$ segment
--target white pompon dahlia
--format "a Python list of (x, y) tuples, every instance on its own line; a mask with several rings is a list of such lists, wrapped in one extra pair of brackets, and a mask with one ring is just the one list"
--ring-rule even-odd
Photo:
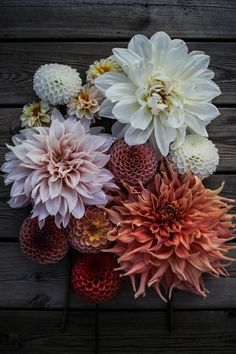
[(204, 137), (195, 134), (191, 134), (186, 136), (184, 143), (176, 149), (172, 149), (171, 145), (170, 150), (169, 159), (174, 163), (177, 168), (179, 173), (182, 174), (190, 170), (192, 173), (201, 179), (203, 179), (209, 176), (214, 173), (218, 165), (219, 161), (218, 149), (216, 147), (213, 142)]
[(199, 50), (188, 53), (188, 49), (184, 41), (177, 39), (172, 40), (165, 32), (158, 32), (149, 39), (142, 35), (135, 35), (128, 44), (128, 49), (118, 48), (112, 49), (115, 59), (125, 73), (112, 72), (106, 73), (95, 79), (95, 85), (105, 94), (106, 98), (101, 106), (100, 115), (106, 117), (118, 119), (113, 128), (114, 134), (119, 137), (123, 136), (128, 145), (136, 145), (145, 143), (149, 138), (158, 148), (163, 156), (168, 155), (170, 143), (174, 142), (177, 148), (184, 140), (187, 128), (198, 135), (207, 136), (206, 125), (220, 114), (218, 110), (210, 101), (220, 94), (220, 88), (211, 80), (215, 74), (208, 69), (209, 57)]
[(53, 105), (63, 104), (67, 104), (71, 97), (73, 97), (78, 93), (81, 88), (81, 84), (82, 82), (79, 73), (74, 69), (69, 66), (55, 63), (56, 64), (47, 64), (43, 65), (35, 72), (34, 79), (34, 83), (33, 87), (38, 97), (44, 101)]
[(96, 205), (106, 204), (107, 200), (106, 189), (117, 187), (112, 182), (112, 174), (105, 168), (110, 156), (106, 153), (113, 141), (108, 135), (91, 135), (76, 118), (64, 119), (56, 109), (51, 116), (52, 122), (51, 127), (40, 127), (22, 130), (20, 134), (15, 136), (13, 140), (15, 146), (7, 146), (11, 151), (6, 154), (6, 161), (2, 167), (2, 171), (6, 173), (5, 178), (5, 184), (13, 184), (11, 190), (11, 198), (9, 202), (11, 207), (21, 207), (31, 202), (33, 203), (32, 217), (37, 217), (41, 228), (47, 216), (51, 215), (55, 217), (55, 223), (59, 228), (61, 224), (65, 227), (68, 223), (71, 215), (80, 219), (84, 214), (86, 205)]

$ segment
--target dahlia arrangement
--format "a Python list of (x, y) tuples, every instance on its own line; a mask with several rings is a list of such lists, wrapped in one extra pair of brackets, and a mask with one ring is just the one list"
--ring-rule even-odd
[[(189, 52), (186, 43), (178, 39), (172, 40), (165, 32), (158, 32), (149, 39), (142, 35), (133, 36), (127, 48), (114, 48), (111, 56), (96, 61), (90, 65), (86, 73), (86, 82), (82, 83), (80, 75), (75, 68), (57, 63), (42, 65), (35, 73), (32, 86), (40, 100), (25, 105), (20, 117), (22, 129), (13, 138), (1, 170), (5, 173), (5, 184), (12, 184), (9, 205), (15, 209), (30, 204), (33, 210), (21, 227), (19, 239), (23, 253), (32, 261), (40, 263), (54, 263), (61, 260), (71, 247), (76, 258), (71, 274), (71, 285), (75, 292), (83, 299), (97, 303), (107, 301), (117, 294), (123, 277), (129, 277), (136, 297), (146, 294), (148, 288), (152, 287), (163, 300), (169, 300), (174, 289), (192, 292), (204, 296), (209, 293), (204, 284), (204, 274), (208, 273), (216, 277), (228, 275), (226, 267), (233, 260), (227, 253), (233, 248), (228, 241), (235, 239), (233, 207), (234, 201), (221, 197), (222, 186), (215, 190), (205, 189), (203, 180), (213, 174), (219, 162), (218, 149), (208, 138), (206, 126), (220, 114), (211, 101), (220, 94), (220, 89), (212, 80), (215, 74), (208, 69), (209, 57), (200, 51)], [(112, 119), (111, 134), (102, 130), (104, 117)]]

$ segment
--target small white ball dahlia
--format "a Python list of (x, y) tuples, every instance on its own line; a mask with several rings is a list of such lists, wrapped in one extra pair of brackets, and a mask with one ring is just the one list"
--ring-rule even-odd
[(209, 176), (214, 173), (217, 167), (219, 160), (218, 150), (213, 142), (204, 137), (195, 134), (191, 134), (186, 136), (184, 143), (176, 149), (172, 149), (172, 144), (170, 151), (169, 158), (176, 166), (180, 174), (183, 174), (189, 170), (195, 175), (201, 179), (203, 179)]
[(71, 97), (75, 96), (81, 88), (81, 84), (82, 82), (79, 73), (74, 69), (69, 66), (55, 63), (56, 64), (47, 64), (43, 65), (35, 72), (34, 79), (34, 90), (39, 97), (42, 100), (53, 105), (63, 104), (67, 104)]

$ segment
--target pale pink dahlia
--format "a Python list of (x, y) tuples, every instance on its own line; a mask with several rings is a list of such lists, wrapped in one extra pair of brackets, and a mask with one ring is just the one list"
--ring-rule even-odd
[[(155, 177), (152, 183), (146, 187), (127, 187), (127, 194), (119, 193), (111, 206), (107, 211), (112, 222), (116, 225), (110, 235), (110, 240), (116, 242), (113, 248), (105, 251), (114, 253), (118, 256), (119, 270), (123, 271), (125, 276), (130, 276), (135, 292), (135, 297), (145, 293), (146, 286), (154, 288), (163, 299), (162, 287), (170, 298), (173, 288), (190, 291), (205, 296), (208, 292), (204, 286), (202, 274), (207, 272), (214, 276), (227, 275), (225, 266), (231, 259), (224, 254), (233, 248), (225, 242), (233, 239), (232, 222), (233, 216), (227, 212), (233, 207), (228, 205), (226, 199), (218, 195), (222, 188), (214, 191), (205, 189), (200, 179), (189, 173), (182, 175), (178, 174), (171, 164), (165, 161), (162, 165), (159, 173)], [(135, 283), (138, 278), (140, 282), (137, 291)]]
[(111, 147), (110, 152), (110, 159), (108, 163), (108, 168), (112, 173), (118, 182), (122, 183), (123, 182), (129, 185), (137, 185), (140, 181), (144, 184), (148, 182), (153, 178), (157, 171), (158, 161), (157, 155), (150, 145), (147, 143), (141, 145), (129, 146), (123, 139), (118, 141)]
[(71, 215), (80, 219), (84, 214), (86, 205), (98, 205), (107, 203), (106, 188), (114, 187), (112, 181), (112, 174), (104, 167), (110, 158), (106, 153), (113, 140), (106, 136), (99, 135), (95, 136), (85, 131), (83, 125), (74, 118), (65, 119), (55, 110), (52, 119), (51, 127), (40, 127), (22, 130), (20, 135), (14, 137), (13, 141), (16, 146), (8, 146), (11, 151), (6, 156), (6, 161), (1, 168), (6, 173), (5, 180), (6, 184), (14, 183), (11, 190), (11, 199), (9, 203), (11, 207), (20, 207), (30, 202), (33, 204), (32, 217), (37, 217), (41, 227), (46, 217), (50, 215), (55, 216), (55, 222), (58, 228), (61, 224), (65, 227), (68, 223)]

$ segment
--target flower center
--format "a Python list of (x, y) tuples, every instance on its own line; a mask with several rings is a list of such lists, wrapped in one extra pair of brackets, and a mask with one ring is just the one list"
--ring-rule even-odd
[(101, 227), (99, 227), (99, 222), (93, 221), (87, 221), (86, 224), (84, 224), (82, 233), (84, 237), (88, 238), (91, 243), (98, 241), (103, 237), (103, 233), (101, 229)]
[(155, 77), (150, 79), (146, 90), (143, 98), (146, 102), (147, 106), (151, 111), (154, 116), (158, 116), (161, 112), (170, 111), (176, 108), (183, 107), (183, 99), (178, 95), (177, 91), (178, 83), (166, 77), (162, 77), (156, 78), (156, 74)]
[(60, 178), (63, 178), (72, 171), (73, 171), (73, 165), (70, 160), (68, 154), (62, 154), (57, 155), (48, 153), (43, 159), (43, 160), (48, 162), (48, 164), (47, 168), (54, 181), (55, 181)]

